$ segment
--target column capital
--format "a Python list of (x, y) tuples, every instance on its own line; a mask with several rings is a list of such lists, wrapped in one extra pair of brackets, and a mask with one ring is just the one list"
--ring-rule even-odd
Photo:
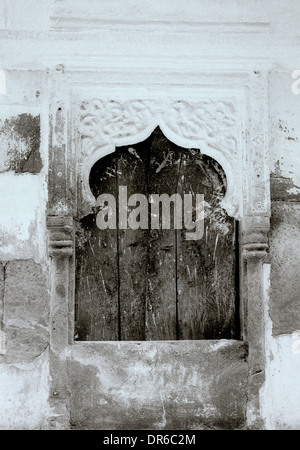
[(72, 256), (73, 254), (74, 243), (73, 234), (73, 220), (72, 216), (47, 216), (46, 224), (49, 231), (48, 252), (49, 256)]
[(267, 256), (268, 247), (268, 235), (270, 227), (270, 221), (269, 217), (265, 216), (246, 216), (242, 221), (242, 243), (243, 255), (246, 259), (251, 258), (257, 258), (261, 259)]

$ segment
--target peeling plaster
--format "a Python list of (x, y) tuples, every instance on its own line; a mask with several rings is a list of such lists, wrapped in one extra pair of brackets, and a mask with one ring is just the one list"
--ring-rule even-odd
[[(292, 81), (291, 72), (281, 69), (281, 71), (275, 71), (269, 74), (269, 87), (270, 117), (269, 121), (270, 141), (270, 161), (271, 183), (271, 193), (277, 201), (276, 190), (289, 189), (295, 187), (300, 188), (300, 160), (299, 155), (300, 143), (300, 121), (299, 96), (292, 93), (291, 88)], [(299, 201), (298, 193), (293, 193), (287, 192), (288, 199)]]
[(17, 173), (23, 173), (28, 172), (36, 174), (40, 172), (43, 166), (40, 154), (40, 117), (38, 116), (33, 117), (31, 114), (21, 114), (16, 117), (7, 118), (4, 122), (0, 121), (0, 172), (13, 170)]

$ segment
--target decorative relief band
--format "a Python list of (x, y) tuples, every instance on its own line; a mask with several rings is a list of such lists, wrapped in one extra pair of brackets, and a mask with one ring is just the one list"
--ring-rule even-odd
[(88, 148), (110, 143), (120, 145), (123, 139), (139, 135), (145, 130), (158, 125), (168, 129), (182, 139), (198, 145), (202, 142), (229, 154), (237, 152), (236, 145), (236, 131), (237, 125), (235, 105), (232, 100), (205, 100), (193, 103), (184, 101), (166, 101), (144, 100), (128, 101), (123, 103), (112, 100), (104, 101), (97, 99), (92, 99), (81, 103), (81, 131), (83, 139), (87, 140)]

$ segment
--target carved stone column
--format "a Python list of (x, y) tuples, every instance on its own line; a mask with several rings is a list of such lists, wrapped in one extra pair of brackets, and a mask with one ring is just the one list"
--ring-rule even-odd
[(249, 369), (248, 386), (247, 423), (250, 428), (258, 429), (262, 428), (260, 414), (259, 393), (265, 379), (265, 354), (264, 337), (265, 333), (264, 326), (263, 280), (263, 260), (267, 255), (268, 244), (269, 218), (256, 216), (254, 217), (246, 217), (243, 221), (242, 239), (243, 249), (243, 256), (247, 262), (246, 272), (247, 300), (248, 298), (246, 325), (247, 333), (246, 339), (248, 343), (248, 363)]
[(56, 429), (68, 429), (70, 420), (69, 405), (69, 383), (67, 369), (67, 356), (70, 339), (70, 312), (72, 303), (70, 300), (72, 296), (70, 290), (72, 286), (70, 274), (74, 247), (73, 218), (73, 191), (72, 175), (75, 165), (71, 154), (72, 142), (70, 135), (70, 108), (68, 98), (69, 94), (66, 84), (63, 66), (57, 66), (52, 74), (52, 99), (50, 111), (49, 177), (48, 196), (48, 207), (47, 226), (49, 233), (48, 252), (51, 259), (51, 303), (50, 310), (51, 324), (50, 347), (50, 404), (52, 411), (49, 427)]
[(47, 216), (47, 225), (49, 232), (49, 255), (51, 258), (51, 308), (50, 312), (51, 322), (50, 349), (50, 374), (51, 378), (50, 397), (50, 404), (52, 408), (52, 416), (50, 420), (50, 427), (57, 429), (69, 429), (69, 397), (67, 365), (67, 350), (69, 342), (69, 282), (70, 258), (73, 254), (73, 218), (69, 216)]

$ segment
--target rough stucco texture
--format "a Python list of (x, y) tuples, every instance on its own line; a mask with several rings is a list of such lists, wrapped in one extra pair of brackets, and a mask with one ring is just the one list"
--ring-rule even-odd
[(247, 376), (248, 368), (245, 358), (245, 347), (240, 341), (219, 341), (159, 342), (131, 343), (93, 343), (75, 344), (72, 348), (72, 355), (68, 363), (68, 369), (70, 376), (71, 404), (71, 426), (75, 429), (235, 429), (243, 427), (245, 422)]
[(41, 266), (30, 260), (21, 261), (16, 261), (8, 262), (5, 267), (4, 309), (4, 315), (3, 319), (6, 344), (5, 355), (5, 363), (28, 362), (32, 361), (44, 352), (49, 343), (49, 295), (47, 287), (47, 280), (41, 269)]
[(273, 323), (273, 335), (288, 334), (300, 329), (300, 304), (299, 300), (300, 284), (299, 274), (300, 258), (299, 248), (297, 244), (300, 242), (300, 204), (297, 202), (272, 202), (272, 208), (270, 242), (271, 274), (270, 313), (271, 319)]

